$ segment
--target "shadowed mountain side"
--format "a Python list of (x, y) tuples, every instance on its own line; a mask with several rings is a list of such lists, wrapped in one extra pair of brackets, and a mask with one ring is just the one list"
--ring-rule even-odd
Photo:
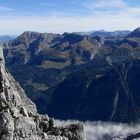
[(76, 33), (71, 33), (73, 34), (66, 33), (62, 35), (50, 34), (43, 34), (31, 32), (26, 32), (14, 40), (4, 44), (4, 52), (7, 66), (10, 71), (23, 87), (29, 96), (36, 104), (39, 112), (44, 113), (48, 112), (49, 115), (64, 119), (99, 120), (107, 121), (124, 122), (130, 123), (139, 121), (140, 109), (139, 97), (140, 77), (139, 73), (140, 67), (140, 57), (139, 36), (138, 38), (139, 29), (137, 29), (124, 38), (119, 39), (117, 38), (112, 39), (100, 37), (99, 36), (91, 37), (84, 35), (80, 35)]

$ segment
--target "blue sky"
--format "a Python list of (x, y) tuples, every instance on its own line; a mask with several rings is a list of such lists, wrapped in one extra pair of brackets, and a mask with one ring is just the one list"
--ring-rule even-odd
[(42, 32), (53, 32), (55, 33), (72, 32), (86, 31), (103, 29), (108, 30), (116, 30), (127, 29), (132, 30), (140, 26), (140, 0), (0, 0), (0, 34), (19, 34), (27, 30)]

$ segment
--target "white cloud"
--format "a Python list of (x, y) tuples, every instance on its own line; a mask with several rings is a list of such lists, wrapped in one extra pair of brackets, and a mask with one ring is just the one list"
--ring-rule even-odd
[(29, 30), (41, 32), (51, 32), (58, 33), (69, 32), (73, 32), (86, 31), (103, 29), (108, 30), (115, 30), (128, 29), (132, 30), (140, 26), (140, 19), (132, 15), (131, 16), (132, 9), (131, 9), (128, 14), (127, 12), (115, 14), (105, 14), (99, 13), (94, 15), (82, 16), (69, 16), (61, 14), (58, 16), (53, 15), (49, 16), (12, 16), (4, 17), (0, 16), (0, 34), (19, 34), (27, 30)]
[(140, 16), (140, 7), (130, 7), (126, 9), (126, 11), (127, 13), (132, 15), (135, 16)]
[(67, 125), (73, 123), (82, 123), (84, 126), (85, 131), (87, 140), (102, 140), (106, 137), (104, 136), (110, 136), (112, 138), (116, 138), (121, 136), (125, 137), (130, 134), (138, 132), (140, 129), (140, 128), (139, 124), (135, 125), (130, 125), (132, 126), (125, 124), (118, 123), (104, 122), (93, 122), (89, 121), (85, 122), (73, 121), (70, 120), (66, 121), (55, 120), (56, 124), (56, 126)]
[(91, 13), (95, 13), (96, 15), (100, 14), (101, 18), (103, 16), (112, 16), (113, 19), (113, 15), (115, 17), (117, 15), (119, 15), (121, 19), (122, 16), (125, 16), (129, 18), (132, 17), (136, 17), (140, 16), (140, 7), (136, 7), (128, 5), (124, 0), (98, 0), (98, 1), (96, 0), (96, 1), (89, 3), (83, 3), (84, 7), (90, 10)]
[(84, 3), (84, 6), (89, 9), (100, 9), (103, 8), (101, 9), (108, 8), (116, 8), (114, 9), (119, 8), (123, 8), (127, 7), (127, 3), (126, 3), (122, 0), (98, 0), (92, 3)]
[(0, 12), (9, 12), (14, 10), (12, 9), (11, 8), (0, 5)]
[[(58, 11), (45, 14), (45, 13), (40, 16), (34, 16), (29, 12), (24, 14), (24, 16), (0, 16), (0, 34), (19, 34), (27, 30), (29, 30), (41, 32), (52, 32), (56, 33), (71, 32), (78, 32), (83, 31), (98, 30), (103, 29), (111, 31), (112, 30), (118, 30), (127, 29), (132, 30), (140, 26), (140, 7), (131, 7), (129, 6), (121, 0), (109, 0), (111, 1), (104, 0), (100, 0), (96, 2), (98, 3), (93, 3), (89, 4), (92, 8), (99, 7), (108, 7), (106, 6), (112, 7), (112, 6), (117, 7), (123, 7), (118, 10), (114, 11), (113, 12), (113, 8), (110, 8), (104, 11), (100, 10), (93, 9), (85, 11), (87, 12), (87, 13), (79, 15), (79, 12), (74, 14), (69, 12), (62, 12)], [(3, 9), (0, 5), (0, 11), (5, 10), (9, 11), (13, 9), (3, 7)], [(85, 10), (84, 7), (83, 10)]]

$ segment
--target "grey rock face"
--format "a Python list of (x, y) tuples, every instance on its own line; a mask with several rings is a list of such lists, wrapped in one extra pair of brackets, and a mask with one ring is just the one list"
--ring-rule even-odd
[(138, 133), (131, 134), (125, 137), (120, 137), (112, 139), (114, 140), (140, 140), (140, 132), (136, 132)]
[(46, 115), (39, 115), (37, 112), (35, 104), (26, 96), (23, 90), (20, 86), (13, 78), (7, 70), (4, 65), (4, 60), (3, 56), (2, 47), (0, 49), (0, 59), (1, 57), (0, 66), (0, 140), (83, 140), (85, 139), (83, 126), (80, 124), (74, 124), (63, 127), (56, 127), (55, 128), (53, 119), (50, 118)]

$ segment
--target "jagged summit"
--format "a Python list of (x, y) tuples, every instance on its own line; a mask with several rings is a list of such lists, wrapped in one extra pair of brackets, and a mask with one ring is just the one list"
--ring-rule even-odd
[(54, 121), (46, 115), (39, 115), (37, 112), (35, 104), (26, 96), (23, 90), (18, 83), (13, 78), (7, 70), (4, 65), (4, 61), (2, 47), (0, 47), (0, 139), (3, 140), (55, 140), (84, 140), (84, 137), (83, 126), (79, 124), (74, 125), (74, 124), (63, 127), (54, 127)]
[(140, 27), (136, 29), (127, 36), (127, 38), (134, 37), (140, 37)]

